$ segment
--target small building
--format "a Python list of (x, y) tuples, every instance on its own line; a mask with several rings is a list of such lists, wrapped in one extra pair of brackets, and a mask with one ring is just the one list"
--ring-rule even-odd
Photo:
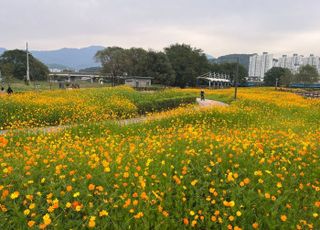
[(137, 88), (144, 87), (149, 87), (151, 86), (151, 82), (152, 78), (150, 77), (145, 77), (135, 76), (131, 76), (133, 77), (128, 77), (124, 78), (124, 84), (127, 85)]

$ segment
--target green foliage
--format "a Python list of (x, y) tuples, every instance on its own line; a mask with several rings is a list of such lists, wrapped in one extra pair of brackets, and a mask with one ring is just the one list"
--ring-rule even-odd
[(277, 84), (288, 86), (293, 80), (293, 76), (290, 70), (286, 68), (278, 67), (273, 67), (267, 72), (266, 73), (264, 79), (265, 85), (270, 86), (275, 86), (276, 84), (276, 79), (278, 79), (279, 83)]
[(137, 104), (138, 109), (139, 113), (143, 114), (148, 112), (152, 112), (165, 110), (175, 108), (183, 104), (190, 104), (195, 103), (196, 99), (196, 96), (175, 96), (177, 97), (169, 98), (159, 98), (155, 100), (149, 101), (151, 100), (146, 100)]
[(128, 59), (128, 64), (126, 67), (126, 73), (130, 76), (147, 76), (146, 74), (148, 59), (148, 52), (141, 48), (130, 48), (123, 51)]
[(174, 72), (170, 63), (168, 59), (165, 54), (161, 52), (149, 51), (148, 52), (141, 48), (136, 48), (124, 49), (117, 47), (109, 47), (104, 50), (100, 51), (96, 54), (96, 58), (100, 61), (103, 67), (102, 72), (107, 75), (111, 75), (112, 77), (129, 75), (127, 76), (146, 76), (154, 78), (154, 83), (159, 84), (168, 85), (172, 85), (174, 82)]
[(148, 54), (148, 60), (146, 72), (147, 72), (147, 76), (149, 76), (153, 78), (153, 82), (157, 84), (169, 85), (173, 85), (175, 81), (175, 73), (169, 60), (165, 53), (161, 52), (149, 51)]
[(209, 71), (209, 63), (204, 53), (200, 49), (194, 48), (188, 45), (184, 44), (176, 44), (169, 47), (165, 48), (165, 51), (176, 74), (176, 77), (174, 85), (179, 87), (194, 86), (196, 85), (196, 77), (200, 75)]
[[(8, 78), (13, 77), (17, 79), (24, 80), (26, 75), (27, 62), (26, 57), (26, 52), (21, 50), (11, 50), (4, 52), (0, 57), (0, 69), (2, 70), (2, 74)], [(30, 76), (31, 80), (46, 80), (49, 72), (48, 67), (41, 62), (35, 58), (30, 53), (29, 57), (30, 71)]]
[(101, 62), (101, 63), (103, 67), (102, 71), (103, 73), (111, 75), (113, 77), (117, 76), (121, 76), (128, 70), (127, 68), (129, 64), (129, 62), (127, 54), (123, 48), (117, 47), (109, 47), (105, 49), (97, 52), (95, 56), (96, 60)]
[(304, 66), (302, 66), (299, 70), (299, 72), (295, 77), (296, 82), (303, 83), (315, 83), (319, 81), (319, 74), (317, 70), (314, 66), (308, 65)]

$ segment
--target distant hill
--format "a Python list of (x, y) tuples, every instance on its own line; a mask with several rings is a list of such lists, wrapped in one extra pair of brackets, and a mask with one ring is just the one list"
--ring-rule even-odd
[(61, 70), (72, 69), (69, 67), (64, 65), (58, 64), (47, 64), (48, 68), (51, 69)]
[(0, 55), (2, 55), (2, 53), (3, 53), (7, 50), (5, 48), (1, 48), (0, 46)]
[(31, 51), (32, 55), (44, 63), (50, 68), (55, 69), (72, 69), (77, 70), (92, 67), (97, 67), (101, 65), (99, 63), (95, 62), (94, 57), (97, 51), (104, 49), (106, 47), (100, 46), (88, 46), (90, 47), (80, 48), (81, 49), (75, 48), (65, 48), (57, 50), (47, 51)]
[(90, 68), (80, 69), (79, 72), (88, 73), (99, 73), (101, 71), (102, 67), (88, 67)]
[(214, 61), (214, 62), (219, 64), (220, 63), (224, 63), (237, 62), (237, 58), (239, 58), (239, 64), (243, 65), (248, 71), (249, 67), (249, 58), (254, 54), (231, 54), (227, 55), (221, 56)]
[(205, 54), (208, 60), (216, 59), (211, 55), (209, 54)]

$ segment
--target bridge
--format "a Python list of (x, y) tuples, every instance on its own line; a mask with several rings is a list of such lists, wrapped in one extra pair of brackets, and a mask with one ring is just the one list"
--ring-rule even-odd
[[(208, 72), (197, 77), (197, 86), (203, 86), (211, 88), (226, 88), (231, 86), (230, 76), (226, 74), (212, 72)], [(200, 84), (202, 82), (206, 82), (206, 85)]]
[(68, 82), (75, 82), (76, 80), (85, 81), (90, 81), (91, 83), (95, 82), (104, 83), (102, 82), (106, 79), (110, 79), (110, 76), (103, 76), (99, 74), (93, 73), (80, 73), (74, 72), (66, 73), (62, 73), (58, 72), (60, 73), (50, 73), (49, 76), (49, 81), (52, 82), (57, 82), (61, 81)]

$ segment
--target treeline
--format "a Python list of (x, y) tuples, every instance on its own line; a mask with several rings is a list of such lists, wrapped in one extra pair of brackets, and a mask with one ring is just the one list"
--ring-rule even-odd
[(278, 85), (283, 86), (288, 86), (292, 83), (305, 83), (309, 84), (316, 83), (320, 81), (320, 77), (317, 69), (313, 66), (309, 65), (305, 65), (300, 67), (297, 73), (292, 73), (289, 69), (280, 67), (274, 67), (269, 70), (265, 75), (264, 80), (266, 86), (274, 86), (278, 81)]
[[(101, 63), (101, 73), (115, 78), (121, 76), (132, 76), (153, 77), (153, 84), (157, 84), (169, 86), (184, 87), (188, 86), (192, 87), (196, 85), (196, 77), (208, 72), (223, 73), (229, 75), (232, 82), (235, 76), (237, 67), (236, 62), (219, 64), (211, 63), (201, 49), (195, 48), (185, 44), (175, 44), (165, 48), (163, 51), (145, 50), (141, 48), (134, 48), (126, 49), (119, 47), (109, 47), (96, 53), (95, 57), (96, 61)], [(26, 51), (20, 50), (10, 50), (3, 53), (0, 57), (0, 70), (5, 81), (9, 82), (13, 79), (25, 80), (27, 64), (26, 61)], [(31, 81), (47, 80), (49, 70), (47, 66), (29, 54), (30, 65), (30, 73)], [(244, 83), (248, 73), (244, 66), (239, 65), (239, 81)], [(96, 68), (91, 69), (96, 71)]]
[[(103, 50), (97, 52), (95, 56), (96, 60), (100, 62), (102, 66), (102, 73), (113, 77), (122, 76), (147, 76), (153, 78), (153, 83), (162, 85), (183, 87), (196, 85), (196, 77), (210, 71), (212, 72), (223, 73), (230, 75), (232, 81), (234, 77), (237, 63), (213, 64), (209, 62), (206, 56), (201, 49), (194, 48), (189, 45), (183, 44), (175, 44), (165, 48), (164, 51), (160, 52), (149, 50), (148, 51), (141, 48), (134, 48), (126, 49), (119, 47), (109, 47)], [(244, 67), (240, 65), (239, 70), (240, 81), (243, 82), (247, 76), (247, 71)]]

